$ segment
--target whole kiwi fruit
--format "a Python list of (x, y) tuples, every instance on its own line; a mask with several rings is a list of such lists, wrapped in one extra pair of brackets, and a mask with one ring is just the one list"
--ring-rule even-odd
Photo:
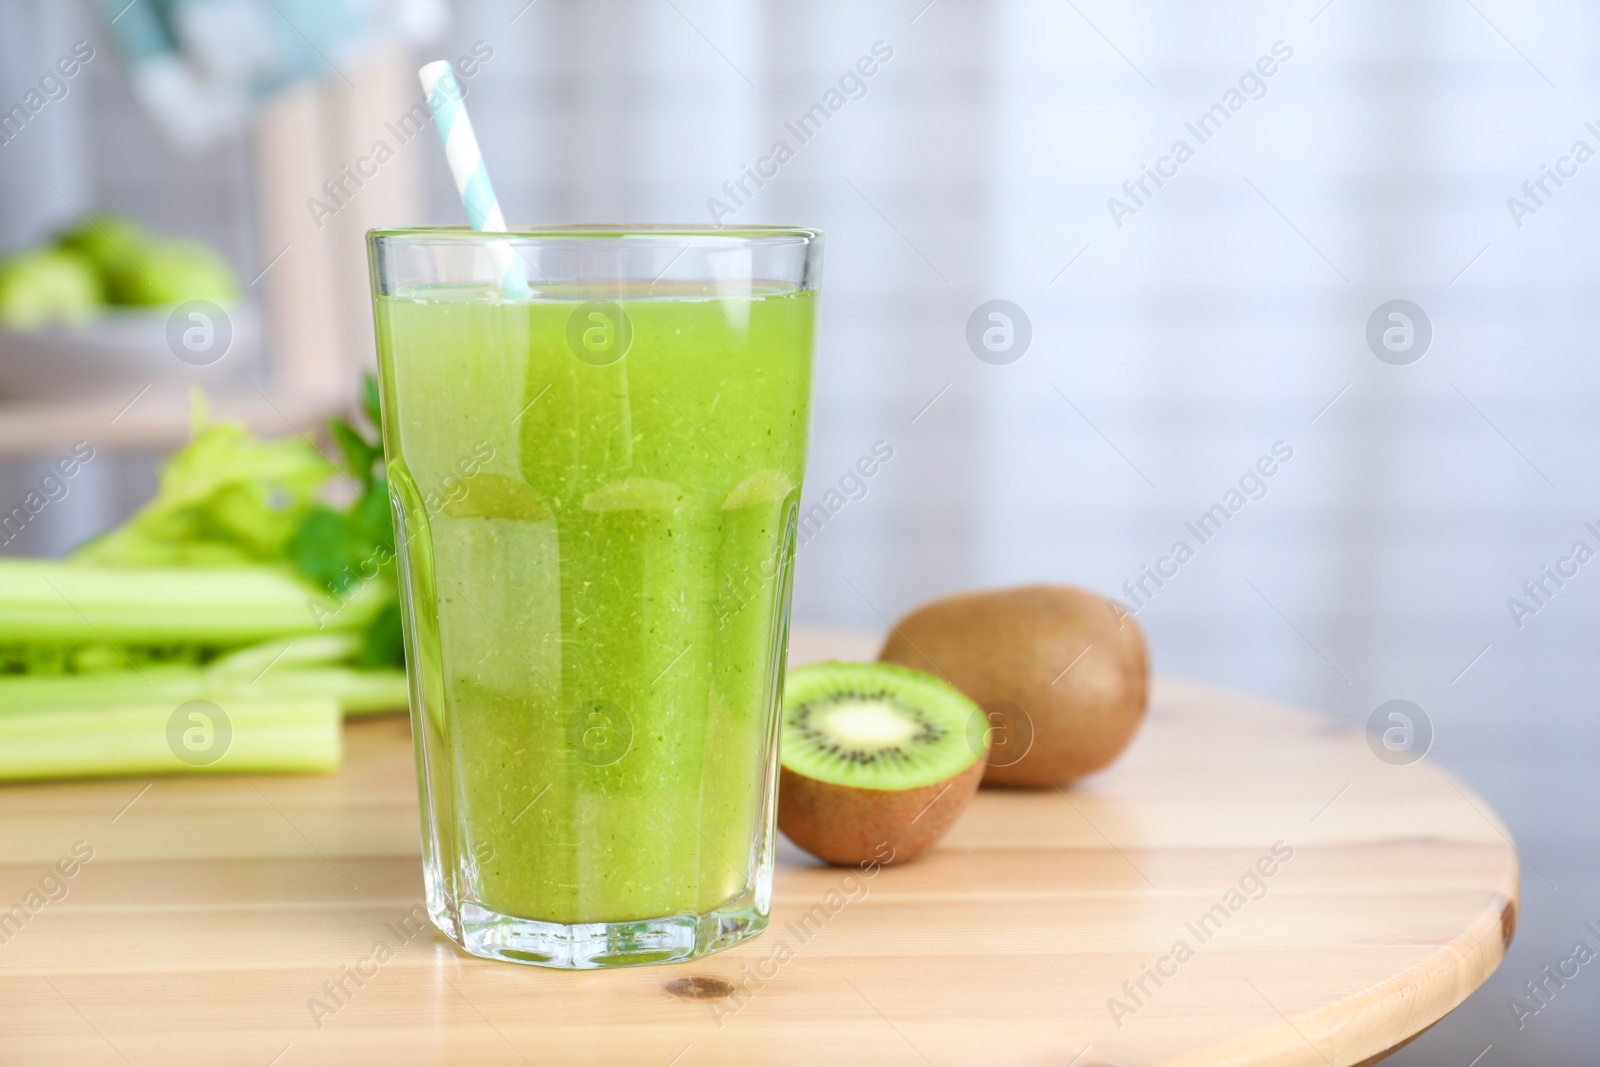
[(990, 722), (992, 746), (982, 780), (985, 784), (1025, 787), (1066, 785), (1111, 763), (1130, 744), (1147, 707), (1149, 671), (1145, 638), (1129, 612), (1113, 601), (1079, 588), (1039, 585), (962, 595), (929, 603), (904, 617), (893, 628), (878, 658), (942, 677), (980, 705)]

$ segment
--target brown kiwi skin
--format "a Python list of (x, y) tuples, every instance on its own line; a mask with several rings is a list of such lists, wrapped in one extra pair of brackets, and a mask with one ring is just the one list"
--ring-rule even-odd
[[(1075, 587), (1038, 585), (962, 595), (930, 603), (906, 616), (893, 628), (878, 658), (942, 677), (986, 709), (996, 739), (983, 778), (984, 784), (1021, 787), (1067, 785), (1110, 764), (1130, 743), (1144, 717), (1148, 701), (1149, 665), (1145, 637), (1126, 609), (1105, 598)], [(1001, 739), (1026, 739), (1031, 725), (1031, 745), (1020, 759), (1009, 754)], [(1019, 722), (993, 702), (1008, 702), (1022, 711), (1027, 721)]]
[(983, 758), (953, 777), (927, 786), (895, 791), (866, 789), (824, 782), (781, 767), (777, 825), (793, 843), (825, 862), (840, 866), (855, 866), (873, 862), (886, 866), (915, 859), (940, 841), (969, 805), (983, 776)]

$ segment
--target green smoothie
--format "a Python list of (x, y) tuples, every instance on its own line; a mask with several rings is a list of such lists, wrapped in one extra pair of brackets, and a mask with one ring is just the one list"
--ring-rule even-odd
[(464, 908), (567, 925), (704, 914), (751, 891), (770, 845), (776, 726), (798, 500), (806, 451), (814, 292), (789, 288), (679, 288), (666, 294), (570, 289), (513, 302), (481, 290), (429, 285), (377, 298), (389, 478), (398, 511), (419, 766), (425, 791), (425, 846), (437, 861), (436, 890)]

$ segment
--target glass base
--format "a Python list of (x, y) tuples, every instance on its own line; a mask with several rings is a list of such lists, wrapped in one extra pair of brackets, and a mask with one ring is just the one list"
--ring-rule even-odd
[(459, 909), (459, 919), (449, 910), (430, 916), (437, 927), (465, 952), (483, 958), (562, 969), (583, 969), (682, 962), (725, 949), (759, 933), (768, 926), (768, 910), (759, 906), (755, 892), (750, 892), (706, 914), (687, 914), (629, 921), (576, 924), (563, 924), (504, 915), (469, 901)]

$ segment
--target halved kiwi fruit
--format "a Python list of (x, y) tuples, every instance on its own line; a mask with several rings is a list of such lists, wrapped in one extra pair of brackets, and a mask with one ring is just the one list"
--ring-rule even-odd
[(980, 707), (957, 690), (931, 675), (896, 665), (828, 661), (791, 670), (785, 686), (778, 825), (795, 844), (827, 862), (842, 865), (905, 862), (937, 844), (968, 805), (982, 776), (988, 744), (988, 724)]

